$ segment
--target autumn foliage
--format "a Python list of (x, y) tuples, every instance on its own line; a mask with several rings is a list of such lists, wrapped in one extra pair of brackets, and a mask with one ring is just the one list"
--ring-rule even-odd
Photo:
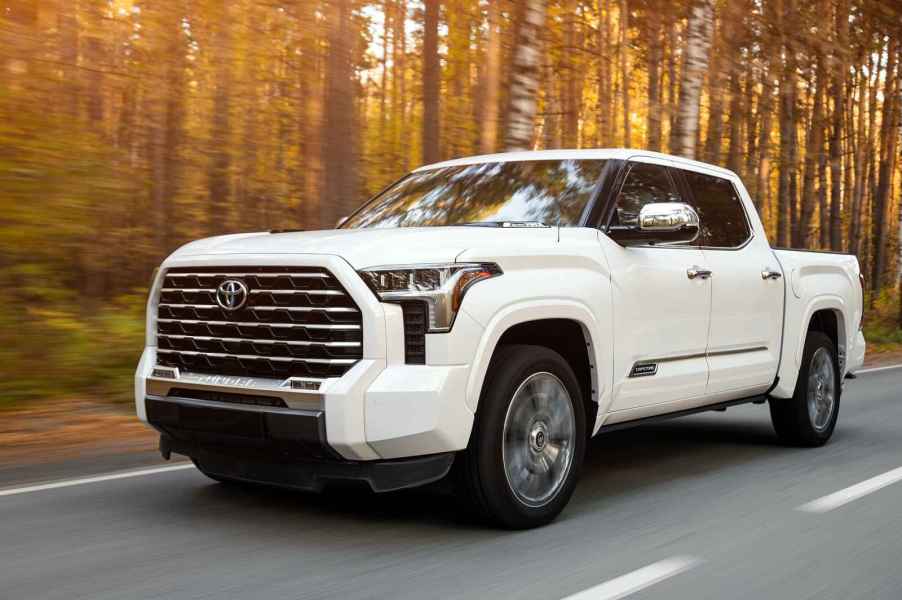
[(47, 0), (0, 0), (0, 367), (0, 402), (91, 392), (127, 399), (131, 372), (143, 345), (143, 301), (150, 272), (172, 249), (193, 238), (228, 232), (291, 228), (324, 229), (409, 169), (434, 160), (514, 148), (633, 147), (681, 154), (734, 169), (745, 179), (775, 245), (855, 252), (860, 257), (887, 340), (896, 334), (893, 292), (899, 281), (900, 130), (902, 107), (902, 7), (894, 0)]

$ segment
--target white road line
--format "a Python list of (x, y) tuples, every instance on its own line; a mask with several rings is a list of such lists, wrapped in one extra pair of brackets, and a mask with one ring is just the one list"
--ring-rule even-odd
[(812, 513), (824, 513), (840, 507), (902, 480), (902, 466), (882, 474), (797, 507), (796, 510)]
[(620, 599), (684, 572), (702, 563), (701, 559), (690, 556), (676, 556), (657, 562), (610, 580), (567, 597), (562, 600), (615, 600)]
[(192, 463), (127, 471), (96, 476), (65, 480), (29, 486), (4, 489), (0, 489), (0, 496), (9, 496), (34, 492), (68, 487), (80, 485), (156, 474), (194, 468)]
[(874, 367), (865, 369), (861, 369), (854, 372), (855, 375), (882, 371), (902, 368), (902, 364), (897, 364), (895, 365), (891, 365), (878, 367)]

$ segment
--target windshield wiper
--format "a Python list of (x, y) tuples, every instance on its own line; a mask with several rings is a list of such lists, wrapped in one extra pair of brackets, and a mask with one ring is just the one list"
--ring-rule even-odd
[(540, 228), (551, 227), (540, 221), (482, 221), (480, 222), (466, 222), (452, 224), (456, 226), (472, 226), (487, 227), (510, 228)]

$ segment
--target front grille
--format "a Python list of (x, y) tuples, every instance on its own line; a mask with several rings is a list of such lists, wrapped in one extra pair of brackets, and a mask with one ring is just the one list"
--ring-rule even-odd
[[(360, 310), (335, 277), (327, 269), (304, 267), (231, 267), (211, 268), (192, 267), (169, 269), (165, 275), (158, 303), (158, 364), (194, 372), (272, 378), (303, 377), (324, 378), (341, 376), (362, 357), (362, 323)], [(248, 290), (247, 302), (242, 308), (232, 311), (220, 307), (216, 300), (216, 289), (227, 278), (243, 282)]]

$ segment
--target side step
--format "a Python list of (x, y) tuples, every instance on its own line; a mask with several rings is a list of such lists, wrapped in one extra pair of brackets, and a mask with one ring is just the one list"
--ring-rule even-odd
[(685, 416), (710, 411), (724, 411), (729, 407), (752, 403), (755, 404), (762, 404), (767, 401), (767, 397), (763, 395), (759, 395), (722, 402), (693, 408), (660, 415), (656, 415), (633, 420), (616, 423), (609, 425), (603, 425), (598, 431), (598, 433), (605, 433)]

